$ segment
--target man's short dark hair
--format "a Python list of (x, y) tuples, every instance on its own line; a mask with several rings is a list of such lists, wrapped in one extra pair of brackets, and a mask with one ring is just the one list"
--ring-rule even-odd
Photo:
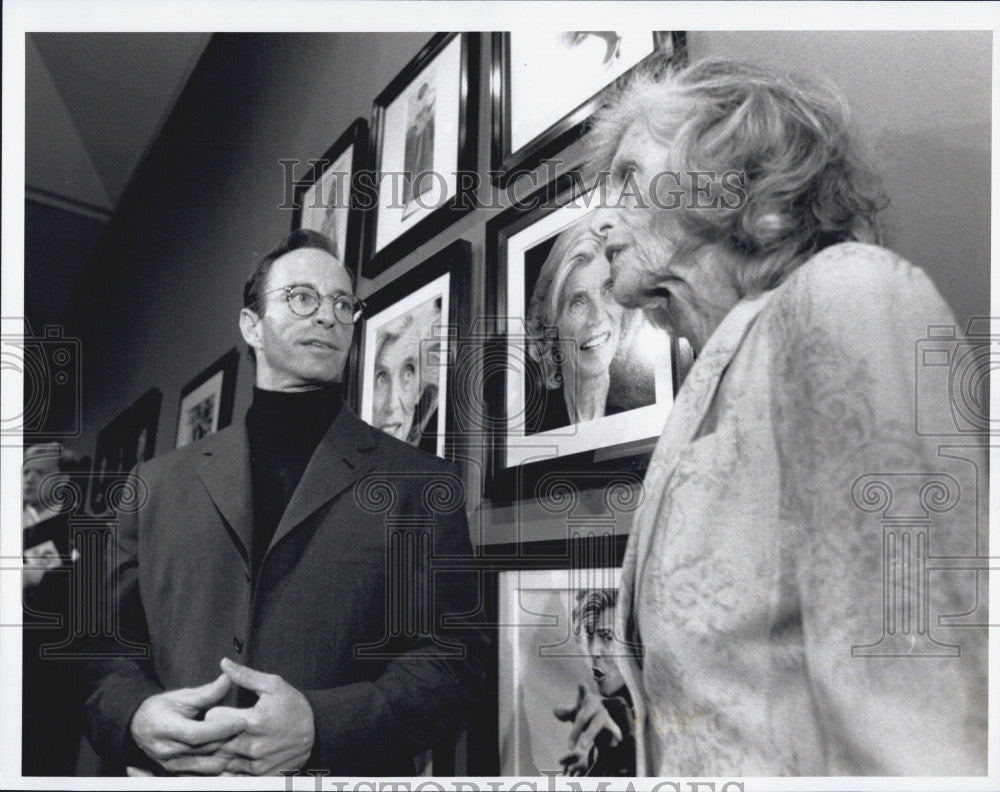
[(297, 229), (288, 234), (276, 248), (264, 256), (259, 262), (244, 287), (244, 306), (261, 316), (264, 312), (264, 307), (261, 301), (262, 289), (270, 269), (275, 260), (294, 250), (313, 248), (327, 252), (343, 265), (351, 281), (352, 291), (356, 289), (356, 280), (354, 272), (341, 261), (334, 243), (325, 235), (309, 229)]
[(593, 632), (602, 612), (606, 609), (617, 605), (617, 589), (585, 589), (576, 592), (576, 603), (571, 614), (571, 621), (575, 635), (579, 635), (582, 631), (588, 636)]
[[(313, 248), (327, 252), (343, 265), (350, 279), (352, 292), (356, 292), (356, 280), (355, 273), (341, 261), (334, 242), (325, 235), (309, 229), (297, 229), (288, 234), (275, 249), (268, 253), (259, 261), (250, 277), (244, 285), (243, 306), (260, 316), (264, 315), (265, 303), (261, 298), (270, 268), (277, 259), (294, 250)], [(250, 359), (255, 363), (255, 353), (252, 347), (247, 349)]]

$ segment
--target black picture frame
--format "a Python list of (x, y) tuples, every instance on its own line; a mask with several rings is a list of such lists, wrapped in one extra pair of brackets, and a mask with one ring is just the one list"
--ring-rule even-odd
[(93, 514), (107, 513), (107, 489), (123, 478), (138, 462), (147, 461), (154, 456), (159, 417), (162, 401), (162, 391), (158, 388), (151, 388), (99, 432), (97, 437), (91, 488), (88, 503)]
[[(483, 377), (485, 382), (489, 432), (484, 492), (495, 501), (503, 503), (529, 496), (540, 477), (554, 471), (598, 472), (612, 474), (618, 471), (645, 472), (652, 451), (662, 431), (667, 414), (656, 416), (657, 426), (649, 422), (655, 417), (640, 411), (622, 412), (630, 418), (628, 433), (608, 435), (615, 438), (606, 444), (595, 440), (611, 423), (617, 423), (622, 416), (605, 417), (568, 427), (581, 427), (562, 438), (541, 432), (518, 439), (519, 447), (530, 450), (532, 443), (555, 449), (553, 453), (540, 452), (527, 461), (509, 464), (508, 377), (512, 371), (521, 373), (529, 380), (532, 365), (526, 352), (512, 358), (511, 338), (525, 335), (526, 326), (514, 327), (513, 322), (523, 318), (524, 306), (508, 305), (507, 291), (512, 278), (517, 277), (508, 266), (508, 242), (515, 236), (575, 202), (587, 203), (586, 195), (595, 188), (593, 176), (589, 180), (574, 170), (562, 174), (527, 199), (497, 215), (486, 224), (487, 278), (485, 313), (492, 318)], [(676, 337), (664, 335), (663, 356), (669, 355), (669, 362), (661, 361), (656, 370), (654, 406), (671, 403), (691, 363), (690, 355), (683, 354)], [(520, 415), (527, 416), (533, 408), (526, 396)], [(590, 206), (596, 206), (599, 197), (592, 194)]]
[[(344, 226), (344, 240), (334, 239), (344, 264), (360, 274), (366, 213), (371, 209), (371, 183), (368, 121), (362, 118), (356, 118), (319, 160), (311, 160), (309, 175), (295, 186), (291, 231), (305, 227), (318, 231), (316, 219), (307, 209), (322, 209), (334, 205), (323, 198), (321, 189), (318, 196), (308, 196), (309, 192), (335, 174), (344, 173), (337, 165), (349, 152), (348, 195), (341, 195), (338, 190), (336, 208), (346, 210), (346, 223), (337, 222), (338, 227)], [(302, 224), (305, 215), (306, 225)]]
[[(501, 672), (507, 651), (500, 632), (513, 626), (505, 623), (501, 613), (501, 595), (505, 577), (514, 572), (564, 571), (601, 569), (609, 567), (621, 568), (629, 535), (622, 533), (593, 533), (578, 529), (569, 529), (561, 539), (481, 545), (476, 549), (476, 565), (479, 571), (482, 610), (493, 648), (487, 673), (487, 687), (482, 696), (482, 704), (468, 717), (466, 747), (469, 776), (500, 776), (505, 774), (501, 762), (501, 742), (503, 731), (501, 720)], [(585, 487), (592, 483), (554, 476), (551, 484), (563, 492), (557, 498), (568, 518), (575, 513)], [(613, 482), (604, 489), (606, 503), (615, 489)], [(623, 474), (626, 481), (632, 474)]]
[[(178, 401), (177, 424), (175, 443), (175, 448), (179, 448), (229, 425), (232, 419), (239, 355), (238, 349), (234, 347), (207, 367), (183, 387)], [(197, 427), (193, 427), (190, 421), (184, 420), (186, 415), (199, 404), (203, 404), (206, 399), (211, 399), (208, 415), (199, 420)], [(204, 418), (208, 418), (207, 425), (203, 422)]]
[[(371, 158), (374, 182), (378, 191), (376, 206), (366, 215), (366, 254), (363, 259), (361, 274), (367, 278), (375, 277), (408, 252), (429, 240), (476, 205), (475, 188), (456, 174), (476, 172), (477, 166), (479, 99), (480, 33), (440, 33), (434, 35), (428, 43), (375, 100), (373, 106)], [(433, 172), (455, 179), (455, 195), (436, 206), (421, 207), (413, 216), (417, 219), (391, 225), (382, 185), (386, 146), (390, 132), (386, 123), (390, 109), (451, 44), (460, 37), (459, 72), (457, 76), (457, 143), (453, 158), (448, 154), (449, 163), (445, 168), (432, 167)], [(387, 188), (392, 190), (388, 206), (405, 210), (405, 201), (398, 206), (394, 205), (399, 180), (389, 177)], [(391, 235), (383, 245), (379, 242), (380, 224), (384, 224)], [(392, 125), (392, 134), (402, 127), (405, 153), (406, 124)]]
[(678, 31), (651, 31), (653, 48), (650, 54), (588, 97), (584, 98), (577, 106), (522, 145), (514, 149), (512, 140), (511, 32), (493, 32), (492, 37), (492, 56), (490, 82), (492, 109), (491, 173), (497, 186), (504, 189), (520, 175), (534, 170), (544, 160), (554, 155), (585, 133), (587, 121), (598, 107), (601, 94), (607, 86), (625, 78), (633, 69), (655, 57), (668, 53), (672, 62), (686, 63), (686, 33)]
[[(456, 459), (456, 450), (463, 438), (455, 419), (457, 406), (464, 397), (456, 374), (464, 368), (468, 351), (466, 342), (472, 317), (471, 295), (472, 246), (467, 240), (459, 239), (446, 246), (381, 289), (367, 296), (364, 316), (355, 335), (349, 363), (351, 405), (360, 417), (370, 423), (374, 421), (374, 385), (368, 390), (374, 371), (379, 330), (404, 316), (420, 310), (420, 305), (409, 305), (417, 298), (424, 304), (447, 295), (447, 313), (433, 320), (439, 328), (419, 342), (420, 365), (436, 368), (440, 373), (432, 377), (438, 384), (434, 438), (436, 447), (424, 449), (449, 459)], [(421, 407), (419, 403), (414, 412), (417, 421)], [(444, 388), (439, 387), (442, 376), (445, 380)], [(438, 310), (444, 310), (443, 300)]]

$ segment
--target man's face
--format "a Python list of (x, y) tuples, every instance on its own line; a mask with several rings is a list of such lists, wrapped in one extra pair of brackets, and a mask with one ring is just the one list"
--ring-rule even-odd
[(35, 508), (40, 506), (40, 484), (47, 476), (59, 474), (59, 459), (54, 456), (38, 456), (29, 458), (24, 464), (22, 474), (22, 497), (25, 505), (29, 505)]
[(560, 344), (573, 346), (576, 352), (569, 355), (579, 374), (585, 377), (599, 376), (606, 373), (618, 347), (623, 309), (612, 298), (613, 284), (607, 259), (590, 247), (573, 268), (563, 285), (557, 322)]
[(399, 336), (387, 340), (382, 346), (375, 362), (374, 383), (374, 419), (376, 427), (401, 440), (406, 440), (412, 426), (416, 407), (420, 397), (420, 346), (416, 323), (411, 323)]
[(336, 258), (324, 251), (314, 248), (303, 248), (289, 252), (274, 261), (265, 280), (261, 301), (263, 315), (258, 316), (246, 308), (241, 316), (241, 329), (246, 340), (256, 351), (256, 385), (262, 389), (276, 391), (294, 391), (311, 389), (340, 381), (352, 341), (354, 326), (341, 323), (335, 318), (332, 301), (325, 297), (316, 313), (308, 317), (301, 317), (293, 313), (287, 304), (282, 287), (308, 285), (324, 295), (353, 295), (349, 274)]
[(622, 653), (614, 637), (614, 629), (616, 606), (612, 605), (604, 608), (592, 624), (588, 626), (586, 638), (588, 652), (591, 658), (593, 675), (601, 696), (611, 696), (626, 685), (615, 661), (615, 656)]

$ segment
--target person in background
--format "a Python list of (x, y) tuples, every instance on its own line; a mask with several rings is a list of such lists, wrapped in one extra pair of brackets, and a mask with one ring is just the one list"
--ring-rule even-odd
[[(729, 60), (706, 60), (679, 71), (643, 69), (608, 97), (592, 128), (590, 166), (611, 174), (606, 197), (591, 222), (610, 265), (614, 297), (626, 308), (641, 308), (656, 325), (690, 340), (697, 357), (680, 390), (644, 479), (645, 498), (635, 515), (623, 564), (616, 635), (643, 648), (618, 661), (636, 705), (638, 770), (656, 776), (980, 775), (986, 772), (986, 626), (948, 626), (971, 608), (976, 592), (965, 572), (921, 572), (922, 554), (960, 555), (975, 546), (976, 484), (958, 488), (959, 479), (987, 466), (981, 437), (963, 436), (968, 465), (939, 454), (936, 439), (917, 433), (916, 410), (951, 416), (949, 387), (923, 387), (913, 356), (931, 326), (955, 326), (950, 311), (926, 274), (879, 244), (877, 213), (885, 204), (877, 180), (863, 163), (835, 92), (800, 78)], [(892, 521), (909, 514), (928, 515), (921, 532)]]
[(578, 685), (577, 700), (573, 707), (557, 708), (554, 713), (558, 719), (571, 723), (570, 752), (559, 760), (567, 776), (634, 777), (636, 773), (636, 752), (632, 700), (624, 679), (617, 666), (616, 657), (621, 654), (622, 645), (615, 637), (617, 591), (613, 589), (580, 590), (576, 595), (577, 603), (571, 614), (573, 632), (585, 646), (591, 660), (592, 674), (599, 695), (595, 695), (583, 684)]
[(57, 502), (50, 500), (43, 505), (41, 485), (47, 478), (49, 491), (70, 480), (68, 472), (78, 464), (76, 456), (62, 448), (61, 444), (53, 442), (31, 446), (25, 450), (22, 472), (22, 529), (43, 521), (59, 513)]
[(58, 443), (53, 442), (34, 445), (25, 450), (22, 472), (23, 594), (22, 678), (22, 776), (73, 776), (82, 729), (82, 700), (78, 664), (66, 656), (65, 647), (71, 636), (73, 613), (72, 575), (79, 569), (80, 555), (72, 541), (68, 513), (64, 508), (74, 500), (70, 496), (71, 478), (82, 466), (78, 456)]
[[(432, 457), (365, 424), (342, 402), (341, 379), (363, 303), (354, 295), (354, 282), (327, 236), (298, 229), (261, 260), (245, 287), (239, 325), (254, 362), (256, 384), (246, 421), (135, 467), (131, 486), (146, 494), (135, 509), (120, 508), (116, 560), (108, 574), (110, 602), (119, 622), (115, 637), (96, 645), (86, 667), (88, 737), (100, 756), (127, 774), (269, 775), (306, 769), (341, 775), (413, 775), (415, 757), (449, 735), (483, 687), (486, 638), (480, 629), (463, 626), (463, 617), (476, 618), (478, 597), (472, 573), (434, 568), (434, 558), (472, 556), (462, 485), (453, 463)], [(120, 647), (148, 647), (148, 657), (124, 657)], [(419, 519), (389, 522), (389, 506), (394, 514), (414, 514)], [(414, 614), (404, 625), (387, 618), (390, 613)]]

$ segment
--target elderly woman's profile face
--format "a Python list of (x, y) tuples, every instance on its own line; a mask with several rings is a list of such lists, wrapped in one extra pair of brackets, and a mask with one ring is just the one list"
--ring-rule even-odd
[(420, 335), (415, 323), (411, 323), (399, 336), (387, 339), (379, 350), (375, 363), (373, 404), (374, 422), (376, 427), (401, 440), (406, 440), (412, 426), (416, 407), (420, 398)]
[(560, 343), (564, 348), (570, 344), (577, 350), (571, 359), (575, 359), (577, 375), (594, 376), (606, 373), (619, 344), (623, 309), (615, 301), (612, 294), (613, 284), (607, 259), (591, 243), (585, 251), (571, 249), (567, 254), (573, 257), (572, 268), (565, 280), (560, 295), (556, 324)]
[(677, 181), (656, 176), (668, 169), (668, 149), (654, 138), (644, 120), (638, 119), (626, 131), (613, 158), (606, 206), (596, 211), (592, 227), (597, 234), (605, 239), (605, 253), (611, 264), (615, 300), (628, 308), (642, 308), (654, 323), (688, 338), (696, 350), (700, 350), (719, 322), (741, 298), (734, 282), (731, 256), (720, 255), (722, 244), (702, 244), (692, 250), (679, 222), (679, 212), (698, 210), (685, 208), (684, 201), (676, 209), (668, 196), (660, 195), (651, 201), (650, 188), (677, 189)]

